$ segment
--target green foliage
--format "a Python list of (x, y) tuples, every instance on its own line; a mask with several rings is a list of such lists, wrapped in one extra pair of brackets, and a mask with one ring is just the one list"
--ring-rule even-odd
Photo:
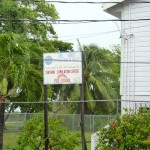
[(130, 150), (149, 150), (150, 148), (150, 111), (145, 110), (144, 112), (135, 113), (131, 112), (128, 113), (116, 118), (107, 128), (104, 128), (100, 131), (99, 136), (98, 150), (125, 150), (123, 149)]
[[(117, 64), (113, 63), (116, 58), (116, 54), (110, 50), (103, 48), (101, 48), (93, 44), (92, 46), (92, 44), (88, 46), (83, 46), (84, 66), (84, 84), (86, 88), (85, 89), (85, 99), (88, 100), (104, 100), (117, 99), (119, 96), (119, 94), (117, 90), (115, 89), (119, 88), (117, 84), (113, 84), (116, 82), (119, 83), (119, 74), (118, 72), (115, 71), (117, 70), (119, 70), (119, 66), (117, 69), (116, 67)], [(88, 104), (88, 108), (93, 111), (94, 109), (94, 113), (109, 113), (113, 111), (115, 107), (114, 103), (110, 101), (110, 102), (89, 103)], [(114, 72), (113, 68), (116, 68)]]
[[(15, 101), (37, 101), (42, 100), (43, 93), (42, 68), (42, 56), (44, 52), (53, 52), (66, 51), (72, 48), (72, 45), (69, 43), (64, 43), (61, 41), (53, 40), (49, 41), (47, 37), (56, 38), (57, 36), (51, 23), (56, 19), (58, 19), (58, 15), (56, 10), (53, 4), (48, 3), (43, 0), (36, 1), (20, 0), (0, 0), (0, 19), (1, 17), (0, 26), (0, 79), (0, 97), (5, 97), (10, 100)], [(22, 105), (9, 103), (11, 104), (7, 108), (9, 109), (9, 113), (19, 106), (23, 110), (30, 108), (34, 106), (28, 105), (26, 108)], [(48, 90), (50, 97), (52, 92), (52, 88), (50, 86)], [(2, 142), (2, 131), (0, 134), (0, 146)], [(42, 107), (41, 105), (40, 108), (35, 106), (34, 109), (39, 111)], [(49, 20), (47, 21), (40, 21), (40, 19)], [(17, 93), (17, 88), (22, 92)], [(0, 129), (4, 128), (0, 125)], [(3, 118), (0, 118), (0, 123)]]
[[(1, 28), (0, 29), (0, 33), (6, 33), (13, 32), (17, 34), (22, 34), (29, 35), (37, 39), (43, 39), (47, 38), (47, 35), (55, 35), (56, 37), (56, 34), (52, 25), (51, 26), (51, 22), (58, 18), (58, 14), (53, 4), (47, 3), (46, 4), (45, 0), (39, 0), (38, 2), (23, 0), (20, 1), (16, 0), (1, 0), (0, 3), (0, 18), (4, 18), (3, 22), (2, 20), (0, 23)], [(44, 21), (39, 21), (39, 19), (48, 19), (52, 21), (48, 21), (42, 22)], [(26, 20), (31, 20), (29, 21), (24, 21)], [(5, 21), (6, 18), (7, 21)]]
[[(29, 42), (27, 38), (25, 36), (12, 33), (8, 33), (10, 34), (1, 34), (0, 37), (0, 53), (1, 57), (0, 64), (0, 80), (2, 84), (4, 80), (6, 81), (7, 79), (7, 84), (5, 87), (5, 89), (8, 93), (3, 94), (3, 96), (9, 98), (16, 93), (16, 89), (19, 88), (26, 93), (26, 96), (28, 100), (34, 98), (36, 95), (35, 91), (37, 87), (42, 90), (42, 80), (41, 82), (42, 71), (41, 71), (37, 68), (38, 64), (38, 63), (35, 64), (30, 61), (31, 58), (34, 53), (37, 53), (39, 49), (40, 49), (41, 53), (39, 53), (39, 57), (44, 51), (42, 48), (39, 48), (35, 51), (31, 51), (31, 47), (33, 47), (34, 43)], [(29, 90), (29, 87), (33, 87), (31, 88)]]
[[(14, 148), (17, 150), (31, 150), (35, 149), (38, 150), (42, 150), (44, 147), (45, 138), (44, 137), (44, 126), (43, 117), (41, 116), (35, 115), (33, 118), (26, 122), (26, 123), (20, 134), (18, 141), (18, 147)], [(49, 117), (48, 121), (49, 133), (48, 137), (49, 143), (49, 148), (51, 148), (54, 150), (72, 150), (77, 146), (79, 142), (78, 141), (79, 134), (77, 133), (72, 133), (72, 132), (67, 130), (66, 128), (62, 127), (64, 122), (64, 120), (60, 120), (56, 118)]]
[[(43, 53), (50, 52), (56, 52), (72, 50), (72, 44), (65, 42), (56, 40), (57, 37), (56, 33), (51, 23), (56, 19), (59, 19), (58, 14), (53, 4), (48, 3), (44, 0), (40, 0), (37, 2), (33, 1), (21, 0), (22, 1), (14, 0), (0, 0), (0, 18), (4, 18), (0, 23), (0, 34), (1, 32), (0, 41), (0, 56), (3, 58), (0, 60), (0, 92), (3, 97), (6, 97), (12, 101), (38, 101), (42, 100), (43, 96), (43, 83), (42, 79), (43, 71), (42, 72), (43, 67), (42, 63)], [(33, 107), (38, 111), (43, 107), (36, 107), (29, 105), (24, 106), (17, 104), (10, 104), (9, 110), (12, 111), (19, 106), (24, 112), (28, 110), (28, 108)], [(8, 84), (5, 88), (1, 88), (4, 86), (2, 82), (3, 80), (7, 80)], [(49, 97), (51, 97), (52, 93), (52, 87), (48, 87)], [(18, 87), (22, 90), (18, 97), (16, 91)], [(49, 20), (47, 21), (40, 21), (40, 19)], [(48, 40), (53, 38), (54, 40)]]
[[(43, 100), (43, 83), (42, 79), (43, 73), (43, 63), (42, 59), (43, 57), (43, 53), (50, 52), (67, 51), (68, 49), (72, 49), (72, 45), (70, 43), (66, 43), (61, 41), (60, 42), (55, 40), (36, 40), (30, 39), (24, 35), (11, 33), (0, 34), (0, 57), (1, 55), (0, 64), (0, 94), (2, 97), (6, 97), (13, 101), (39, 101)], [(33, 106), (27, 104), (26, 106), (23, 104), (10, 104), (9, 108), (10, 108), (11, 111), (20, 106), (20, 107), (25, 113), (29, 108), (34, 107), (34, 110), (38, 111), (43, 108), (41, 104), (40, 107), (31, 105)], [(48, 88), (48, 96), (51, 97), (53, 89), (50, 85)], [(18, 88), (21, 90), (21, 93), (15, 93)], [(60, 43), (57, 45), (56, 47), (56, 43)]]

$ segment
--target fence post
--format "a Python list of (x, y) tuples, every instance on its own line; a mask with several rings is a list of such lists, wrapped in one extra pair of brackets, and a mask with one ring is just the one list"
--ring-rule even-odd
[(75, 114), (73, 114), (73, 118), (72, 127), (72, 131), (76, 130), (74, 128), (75, 121), (75, 117), (74, 119)]
[(91, 119), (92, 115), (88, 115), (89, 118), (90, 116), (90, 133), (92, 131), (91, 126), (91, 121), (92, 123)]
[(120, 100), (117, 100), (117, 115), (119, 111), (118, 110), (119, 106), (118, 102), (119, 103), (118, 101)]
[(95, 118), (93, 114), (92, 118), (93, 116), (93, 134), (95, 131), (95, 119), (94, 121)]

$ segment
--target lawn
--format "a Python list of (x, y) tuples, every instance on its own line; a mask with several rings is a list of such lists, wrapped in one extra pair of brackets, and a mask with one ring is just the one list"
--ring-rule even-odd
[[(91, 148), (91, 141), (90, 143), (91, 139), (91, 135), (92, 133), (91, 132), (87, 132), (86, 131), (85, 136), (87, 142), (86, 142), (88, 150), (92, 149)], [(81, 140), (81, 136), (79, 139), (80, 142), (79, 146), (75, 146), (77, 147), (73, 150), (82, 150)]]
[(19, 137), (19, 132), (5, 132), (4, 135), (3, 139), (4, 138), (3, 142), (4, 140), (3, 145), (3, 150), (10, 150), (14, 148), (12, 147), (15, 147), (17, 141), (18, 135)]

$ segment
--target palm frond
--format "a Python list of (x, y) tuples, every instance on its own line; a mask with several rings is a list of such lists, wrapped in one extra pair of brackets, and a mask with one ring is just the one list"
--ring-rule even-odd
[[(108, 91), (107, 91), (105, 86), (98, 80), (97, 80), (92, 76), (90, 76), (90, 82), (94, 83), (93, 84), (97, 89), (102, 96), (103, 99), (106, 100), (111, 100), (112, 99), (109, 94)], [(108, 112), (111, 112), (115, 107), (115, 106), (114, 102), (110, 101), (111, 102), (107, 101), (109, 102), (105, 102), (107, 107)]]

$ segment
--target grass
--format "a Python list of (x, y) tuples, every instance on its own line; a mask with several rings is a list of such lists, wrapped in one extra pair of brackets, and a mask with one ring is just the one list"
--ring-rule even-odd
[[(80, 146), (78, 146), (73, 150), (82, 150), (82, 145), (78, 145)], [(91, 148), (91, 144), (89, 142), (87, 145), (87, 149), (90, 150)]]
[(17, 142), (17, 138), (19, 137), (19, 132), (22, 127), (23, 127), (24, 123), (23, 122), (19, 123), (21, 122), (14, 122), (10, 123), (8, 122), (5, 124), (6, 130), (4, 130), (3, 139), (3, 150), (9, 150), (13, 149), (13, 146), (14, 148)]
[(17, 139), (19, 135), (19, 132), (4, 132), (3, 139), (4, 143), (3, 141), (3, 150), (11, 150), (14, 146), (15, 148), (16, 142), (17, 144)]
[[(90, 143), (91, 139), (91, 134), (93, 133), (89, 132), (87, 132), (86, 131), (85, 136), (87, 143), (86, 141), (87, 147), (87, 149), (90, 150), (91, 148), (91, 141)], [(82, 149), (82, 145), (80, 141), (80, 143), (79, 146), (75, 146), (77, 147), (73, 150), (81, 150)], [(77, 140), (81, 141), (81, 139), (81, 137)]]
[(5, 126), (6, 128), (11, 129), (21, 129), (23, 127), (24, 123), (25, 122), (14, 122), (12, 123), (6, 123)]

